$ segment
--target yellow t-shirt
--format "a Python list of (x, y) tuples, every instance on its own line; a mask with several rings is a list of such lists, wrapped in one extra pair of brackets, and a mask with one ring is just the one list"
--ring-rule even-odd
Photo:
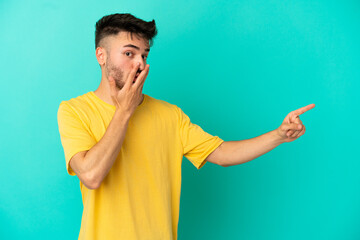
[[(99, 188), (91, 190), (80, 182), (80, 189), (82, 194), (83, 210), (79, 239), (84, 240), (106, 239), (147, 240), (177, 240), (177, 233), (179, 214), (181, 182), (181, 164), (184, 155), (198, 170), (204, 165), (206, 157), (224, 141), (218, 137), (210, 135), (202, 130), (198, 125), (191, 123), (189, 117), (177, 106), (144, 94), (144, 100), (136, 109), (129, 121), (124, 141), (120, 151), (110, 171), (101, 184)], [(75, 175), (69, 164), (70, 159), (78, 152), (88, 150), (102, 138), (115, 112), (115, 106), (108, 104), (96, 96), (94, 92), (89, 92), (83, 95), (61, 102), (58, 111), (58, 123), (61, 140), (64, 150), (67, 170), (70, 175)]]

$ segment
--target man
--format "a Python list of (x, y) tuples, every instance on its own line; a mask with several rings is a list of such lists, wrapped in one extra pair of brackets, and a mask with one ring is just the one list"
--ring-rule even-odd
[(199, 169), (208, 161), (223, 166), (237, 165), (249, 161), (262, 155), (284, 142), (291, 142), (305, 133), (305, 128), (298, 116), (315, 106), (312, 104), (292, 112), (287, 116), (279, 128), (253, 139), (226, 142), (203, 131), (198, 125), (191, 123), (189, 117), (177, 106), (141, 93), (149, 70), (149, 65), (146, 61), (153, 39), (157, 33), (155, 21), (146, 22), (129, 14), (113, 14), (104, 17), (96, 23), (95, 41), (96, 57), (102, 72), (102, 78), (99, 86), (96, 90), (60, 103), (58, 114), (59, 131), (65, 155), (67, 171), (71, 175), (77, 175), (80, 180), (80, 186), (84, 206), (79, 239), (177, 239), (177, 230), (179, 214), (181, 179), (181, 163), (184, 155)]

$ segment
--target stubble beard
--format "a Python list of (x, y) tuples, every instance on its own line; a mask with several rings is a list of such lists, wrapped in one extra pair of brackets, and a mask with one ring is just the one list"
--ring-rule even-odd
[(108, 65), (106, 67), (107, 76), (111, 76), (113, 77), (115, 81), (116, 87), (120, 90), (124, 87), (125, 83), (123, 80), (124, 75), (124, 71), (119, 67), (114, 66), (111, 61), (108, 57), (107, 61)]

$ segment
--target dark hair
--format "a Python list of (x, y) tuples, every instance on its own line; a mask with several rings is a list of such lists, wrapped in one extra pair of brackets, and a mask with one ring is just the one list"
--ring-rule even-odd
[(157, 35), (157, 31), (155, 23), (155, 20), (147, 22), (132, 15), (128, 13), (124, 14), (120, 14), (116, 14), (106, 15), (96, 22), (95, 39), (95, 50), (99, 45), (100, 41), (104, 38), (110, 35), (115, 35), (122, 31), (130, 32), (132, 38), (132, 33), (139, 35), (139, 36), (148, 40), (151, 47), (153, 44), (153, 38)]

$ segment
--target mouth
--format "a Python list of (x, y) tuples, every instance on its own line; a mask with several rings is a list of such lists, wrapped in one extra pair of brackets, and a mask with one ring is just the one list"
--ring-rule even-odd
[(134, 84), (139, 74), (137, 74), (134, 78), (133, 82)]
[(137, 78), (139, 75), (140, 74), (136, 74), (134, 78), (133, 84)]

